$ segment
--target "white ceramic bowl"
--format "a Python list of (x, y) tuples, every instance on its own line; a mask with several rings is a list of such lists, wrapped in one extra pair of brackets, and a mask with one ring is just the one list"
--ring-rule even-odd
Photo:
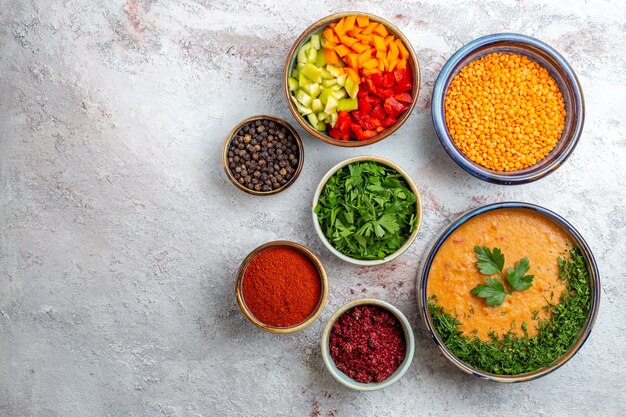
[[(410, 366), (414, 355), (415, 343), (414, 335), (410, 323), (406, 317), (402, 312), (392, 305), (384, 301), (375, 299), (359, 299), (346, 304), (338, 309), (329, 320), (322, 333), (321, 348), (323, 361), (330, 374), (339, 382), (345, 386), (358, 391), (373, 391), (385, 388), (397, 382), (406, 372)], [(374, 305), (385, 309), (393, 314), (401, 323), (405, 338), (406, 344), (406, 353), (405, 358), (399, 367), (390, 377), (379, 383), (361, 383), (349, 377), (337, 368), (330, 354), (329, 341), (330, 333), (335, 322), (342, 314), (354, 307), (361, 305)]]
[[(386, 159), (376, 156), (366, 156), (368, 155), (350, 158), (343, 161), (331, 168), (324, 176), (321, 180), (315, 192), (312, 204), (312, 215), (314, 228), (322, 242), (334, 255), (343, 260), (350, 263), (363, 266), (369, 266), (381, 264), (391, 261), (401, 254), (412, 244), (416, 237), (422, 220), (422, 206), (420, 196), (414, 183), (410, 177), (404, 170), (394, 163)], [(374, 260), (363, 260), (350, 257), (341, 253), (329, 242), (321, 228), (315, 209), (321, 194), (328, 180), (336, 171), (345, 166), (355, 162), (362, 162), (365, 161), (373, 161), (393, 169), (401, 174), (407, 185), (416, 196), (416, 208), (417, 224), (414, 230), (403, 245), (395, 252), (382, 259)]]

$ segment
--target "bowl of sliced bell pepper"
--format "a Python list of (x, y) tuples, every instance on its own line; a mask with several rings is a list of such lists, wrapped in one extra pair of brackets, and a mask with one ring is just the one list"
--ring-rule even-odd
[(420, 86), (419, 64), (415, 52), (406, 37), (393, 25), (380, 17), (360, 12), (347, 12), (332, 15), (317, 21), (301, 34), (289, 52), (284, 68), (284, 90), (290, 110), (297, 121), (306, 131), (318, 139), (337, 146), (352, 147), (364, 146), (380, 141), (395, 132), (407, 119), (415, 106)]

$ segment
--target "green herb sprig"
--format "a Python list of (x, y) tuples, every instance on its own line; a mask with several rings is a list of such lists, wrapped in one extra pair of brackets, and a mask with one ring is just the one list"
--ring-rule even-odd
[(474, 249), (478, 260), (476, 264), (482, 274), (487, 275), (493, 275), (498, 274), (503, 279), (493, 278), (486, 278), (486, 285), (479, 284), (470, 291), (481, 298), (484, 298), (488, 306), (498, 306), (502, 304), (507, 295), (511, 295), (513, 291), (524, 291), (531, 287), (535, 275), (526, 275), (530, 268), (529, 261), (527, 257), (515, 263), (515, 267), (509, 267), (506, 276), (503, 272), (505, 258), (500, 249), (496, 247), (491, 251), (486, 246), (475, 246)]
[(327, 181), (314, 210), (325, 236), (338, 251), (353, 258), (366, 260), (381, 259), (398, 250), (406, 241), (417, 225), (416, 208), (416, 197), (407, 185), (401, 175), (393, 169), (374, 162), (357, 162), (341, 168)]
[[(524, 336), (520, 337), (511, 330), (500, 337), (494, 332), (490, 333), (490, 340), (484, 341), (475, 336), (470, 338), (462, 334), (459, 328), (459, 320), (438, 306), (436, 297), (430, 297), (427, 306), (435, 331), (452, 354), (462, 361), (479, 370), (500, 375), (517, 375), (538, 370), (550, 366), (567, 352), (580, 336), (580, 332), (586, 322), (591, 306), (591, 291), (585, 262), (578, 249), (571, 249), (569, 258), (559, 258), (559, 276), (567, 285), (567, 289), (561, 294), (559, 303), (547, 303), (546, 309), (550, 316), (544, 319), (538, 318), (537, 314), (533, 314), (538, 334), (531, 338), (524, 330)], [(521, 324), (523, 331), (526, 324)]]

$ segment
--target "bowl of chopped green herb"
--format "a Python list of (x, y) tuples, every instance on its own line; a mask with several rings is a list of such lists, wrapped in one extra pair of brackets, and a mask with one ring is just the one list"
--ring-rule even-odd
[(597, 265), (589, 247), (577, 230), (561, 216), (540, 206), (518, 202), (505, 202), (485, 206), (464, 214), (450, 225), (435, 242), (417, 277), (417, 299), (421, 315), (436, 344), (446, 358), (459, 369), (482, 379), (505, 383), (529, 381), (545, 375), (564, 365), (581, 349), (591, 332), (597, 316), (600, 300), (600, 280)]
[(326, 247), (335, 255), (344, 261), (359, 265), (376, 265), (390, 261), (404, 252), (416, 238), (422, 217), (422, 205), (416, 186), (408, 174), (393, 162), (376, 156), (360, 156), (347, 159), (333, 167), (325, 174), (315, 192), (312, 205), (312, 214), (315, 230)]

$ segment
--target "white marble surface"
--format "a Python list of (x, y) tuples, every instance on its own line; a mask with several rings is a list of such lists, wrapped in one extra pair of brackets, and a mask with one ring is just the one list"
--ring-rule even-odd
[[(626, 414), (625, 210), (626, 174), (626, 8), (621, 0), (602, 2), (574, 0), (501, 2), (497, 1), (244, 1), (16, 1), (0, 0), (0, 416), (346, 416), (453, 415), (614, 416)], [(414, 277), (430, 241), (453, 217), (469, 209), (502, 200), (521, 200), (543, 205), (565, 216), (581, 231), (596, 254), (602, 276), (602, 302), (595, 330), (579, 354), (559, 371), (537, 381), (510, 386), (478, 381), (452, 368), (434, 346), (417, 317)], [(220, 147), (227, 132), (241, 119), (259, 113), (273, 114), (293, 122), (280, 89), (283, 60), (292, 42), (310, 23), (334, 11), (364, 10), (387, 18), (405, 33), (420, 57), (423, 83), (417, 107), (405, 125), (389, 139), (365, 149), (339, 149), (314, 140), (300, 129), (305, 143), (305, 167), (298, 181), (285, 192), (265, 199), (247, 195), (229, 184), (220, 164)], [(434, 79), (445, 60), (459, 47), (478, 36), (500, 31), (515, 31), (538, 37), (562, 52), (579, 74), (586, 100), (586, 124), (580, 144), (568, 162), (553, 175), (530, 185), (511, 187), (490, 185), (471, 177), (450, 161), (433, 134), (429, 106)], [(335, 260), (316, 238), (309, 214), (310, 197), (323, 173), (341, 159), (364, 153), (391, 158), (411, 173), (424, 199), (424, 221), (416, 243), (396, 261), (381, 267), (359, 268)], [(412, 367), (399, 383), (381, 392), (365, 394), (349, 391), (333, 381), (322, 365), (318, 343), (323, 325), (338, 306), (364, 295), (392, 301), (412, 320), (418, 343)], [(293, 336), (270, 335), (253, 328), (239, 311), (234, 296), (235, 272), (244, 255), (261, 243), (280, 238), (301, 242), (320, 254), (332, 284), (326, 309), (315, 325)]]

